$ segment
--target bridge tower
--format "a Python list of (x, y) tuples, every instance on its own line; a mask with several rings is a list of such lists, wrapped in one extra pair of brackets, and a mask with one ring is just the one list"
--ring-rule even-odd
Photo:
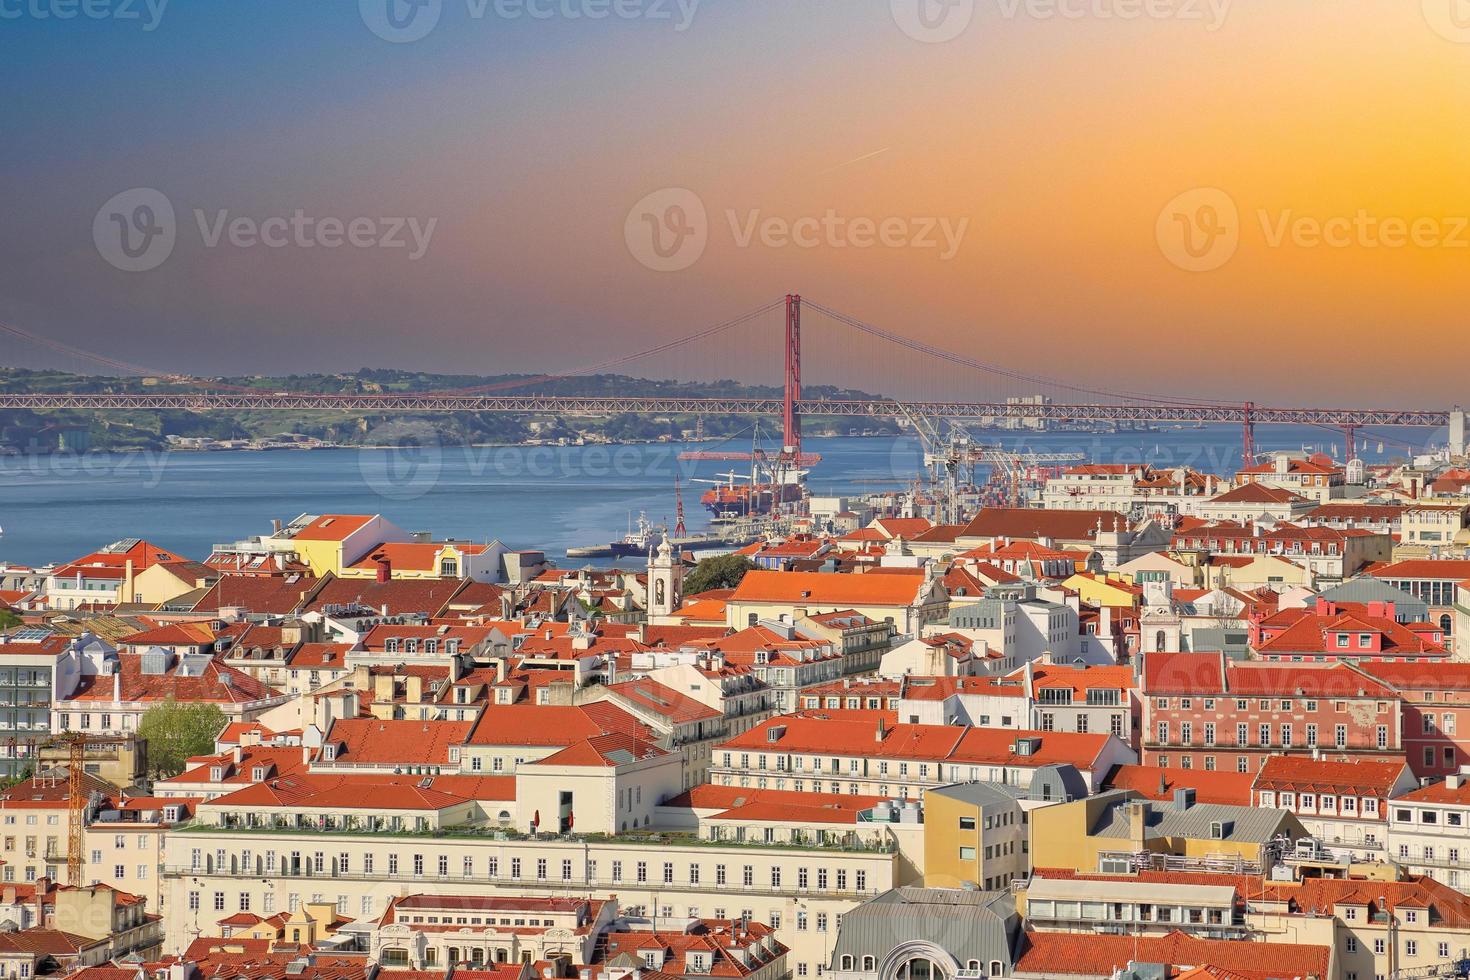
[(1244, 404), (1243, 421), (1242, 468), (1253, 466), (1256, 462), (1256, 452), (1254, 434), (1255, 424), (1253, 418), (1254, 403), (1249, 401)]
[(785, 297), (786, 315), (784, 362), (783, 442), (782, 454), (795, 460), (801, 456), (801, 422), (797, 404), (801, 398), (801, 296), (796, 294), (789, 294)]

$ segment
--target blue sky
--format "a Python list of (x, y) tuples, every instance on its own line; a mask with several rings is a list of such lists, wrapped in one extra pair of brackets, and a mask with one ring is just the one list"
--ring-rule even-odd
[[(0, 319), (39, 334), (158, 369), (222, 374), (398, 365), (436, 370), (553, 370), (677, 337), (796, 289), (896, 331), (1042, 375), (1178, 391), (1178, 359), (1206, 335), (1252, 361), (1257, 400), (1353, 401), (1377, 382), (1373, 359), (1344, 353), (1332, 372), (1306, 372), (1278, 353), (1283, 336), (1344, 352), (1406, 322), (1429, 344), (1455, 344), (1462, 328), (1468, 248), (1272, 243), (1273, 222), (1352, 215), (1434, 217), (1448, 239), (1455, 216), (1469, 214), (1469, 43), (1416, 4), (1390, 10), (1364, 0), (1310, 6), (1174, 0), (1170, 17), (1120, 20), (1124, 0), (1071, 0), (1075, 16), (1050, 15), (1041, 0), (979, 0), (955, 38), (916, 37), (903, 23), (902, 0), (703, 0), (685, 29), (675, 0), (618, 0), (632, 17), (571, 17), (613, 0), (559, 0), (546, 18), (473, 0), (443, 0), (438, 24), (422, 40), (392, 44), (372, 32), (358, 2), (168, 2), (157, 19), (142, 0), (89, 0), (101, 17), (56, 18), (74, 0), (0, 0), (0, 78), (5, 84), (0, 166), (8, 189), (0, 229)], [(810, 357), (812, 379), (904, 391), (942, 384), (995, 395), (1019, 393), (849, 343), (834, 331)], [(1169, 203), (1202, 188), (1222, 190), (1238, 212), (1238, 246), (1218, 269), (1185, 270), (1163, 241)], [(692, 193), (704, 211), (704, 252), (686, 268), (660, 272), (631, 240), (639, 201), (674, 190)], [(97, 241), (140, 214), (132, 197), (103, 215), (104, 203), (139, 188), (160, 193), (174, 212), (172, 246), (156, 267), (125, 272)], [(649, 363), (646, 372), (778, 379), (777, 319), (717, 347)], [(1434, 359), (1395, 401), (1457, 399), (1460, 380), (1452, 359)], [(261, 245), (262, 232), (298, 213), (312, 230), (278, 246)], [(8, 363), (86, 368), (85, 362), (13, 347)], [(927, 228), (963, 229), (952, 255), (924, 246)], [(1195, 382), (1205, 394), (1233, 393), (1236, 378), (1207, 371)], [(841, 223), (798, 246), (788, 233), (827, 216)], [(862, 223), (895, 228), (893, 245), (863, 245)], [(429, 234), (422, 250), (394, 246), (412, 223)], [(323, 245), (358, 220), (363, 246)], [(243, 221), (240, 237), (209, 235)]]

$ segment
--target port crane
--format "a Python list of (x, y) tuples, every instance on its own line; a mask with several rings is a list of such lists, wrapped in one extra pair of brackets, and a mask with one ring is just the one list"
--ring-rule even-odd
[(968, 430), (954, 419), (939, 419), (914, 411), (900, 403), (895, 403), (919, 440), (923, 450), (923, 467), (928, 474), (940, 507), (939, 522), (951, 524), (960, 522), (960, 487), (974, 486), (977, 466), (990, 467), (992, 485), (1001, 489), (1008, 506), (1022, 506), (1021, 488), (1026, 476), (1040, 468), (1084, 461), (1086, 457), (1080, 453), (1046, 453), (1011, 450), (999, 445), (977, 442)]

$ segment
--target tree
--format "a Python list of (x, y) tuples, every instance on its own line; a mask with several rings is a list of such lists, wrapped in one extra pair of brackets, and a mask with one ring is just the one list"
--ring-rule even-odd
[(198, 703), (180, 703), (171, 700), (146, 710), (139, 723), (137, 735), (147, 741), (147, 755), (150, 771), (158, 776), (166, 777), (182, 773), (187, 758), (213, 753), (215, 739), (224, 728), (228, 720), (217, 705)]
[(5, 631), (19, 627), (25, 624), (22, 617), (9, 608), (0, 607), (0, 631)]
[(686, 596), (715, 589), (730, 589), (738, 585), (748, 571), (756, 567), (747, 557), (737, 554), (727, 554), (703, 559), (696, 566), (685, 578), (683, 585), (683, 591)]

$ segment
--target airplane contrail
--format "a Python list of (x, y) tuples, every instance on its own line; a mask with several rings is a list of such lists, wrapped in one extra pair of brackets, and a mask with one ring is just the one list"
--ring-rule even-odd
[(828, 174), (851, 165), (871, 159), (889, 151), (890, 147), (883, 147), (838, 164), (818, 172), (815, 176), (820, 176)]

